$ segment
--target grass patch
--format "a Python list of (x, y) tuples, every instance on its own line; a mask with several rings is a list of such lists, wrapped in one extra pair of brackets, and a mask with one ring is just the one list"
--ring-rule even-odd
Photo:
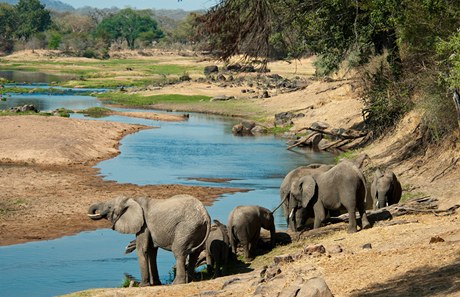
[(293, 126), (278, 127), (274, 126), (274, 127), (267, 128), (267, 133), (270, 134), (281, 134), (289, 131), (292, 127)]
[(347, 159), (349, 160), (357, 157), (360, 153), (358, 151), (354, 150), (353, 151), (349, 151), (343, 152), (338, 155), (334, 158), (334, 162), (337, 164), (341, 159)]
[(55, 75), (69, 75), (73, 77), (58, 83), (59, 85), (68, 87), (77, 86), (92, 88), (111, 88), (119, 86), (139, 86), (151, 84), (164, 84), (177, 82), (180, 75), (184, 73), (202, 74), (202, 68), (195, 65), (184, 65), (174, 64), (173, 60), (167, 64), (159, 64), (159, 61), (152, 59), (118, 59), (115, 58), (107, 60), (88, 60), (82, 59), (77, 61), (71, 60), (61, 61), (49, 60), (45, 59), (36, 61), (26, 61), (22, 62), (3, 60), (0, 66), (0, 70), (40, 72)]
[(91, 117), (103, 117), (111, 114), (112, 112), (112, 110), (107, 108), (101, 107), (93, 107), (80, 111), (77, 112), (80, 113), (87, 115)]
[(144, 96), (137, 94), (129, 94), (117, 92), (108, 92), (110, 93), (99, 94), (96, 96), (100, 99), (106, 100), (113, 104), (118, 104), (126, 106), (137, 106), (152, 105), (162, 103), (171, 103), (182, 104), (195, 103), (204, 101), (208, 101), (212, 97), (200, 95), (191, 95), (169, 94), (165, 94), (149, 96)]

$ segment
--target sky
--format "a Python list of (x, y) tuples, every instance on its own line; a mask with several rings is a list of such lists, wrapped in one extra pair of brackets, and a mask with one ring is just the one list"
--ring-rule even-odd
[(123, 8), (128, 7), (140, 9), (182, 9), (187, 11), (203, 9), (207, 9), (216, 4), (217, 0), (180, 0), (182, 1), (174, 0), (60, 0), (61, 2), (69, 4), (76, 8), (79, 8), (85, 6), (90, 6), (98, 8), (109, 8), (114, 7)]

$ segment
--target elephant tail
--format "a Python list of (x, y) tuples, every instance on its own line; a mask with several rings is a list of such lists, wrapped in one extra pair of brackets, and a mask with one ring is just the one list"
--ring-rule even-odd
[(209, 215), (203, 205), (203, 207), (205, 220), (206, 226), (206, 234), (201, 243), (195, 247), (192, 248), (191, 253), (193, 253), (200, 249), (204, 246), (207, 239), (211, 231), (211, 220)]

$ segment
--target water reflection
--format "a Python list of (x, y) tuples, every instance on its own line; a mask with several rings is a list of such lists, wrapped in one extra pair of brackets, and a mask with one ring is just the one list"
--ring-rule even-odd
[(4, 95), (6, 99), (5, 101), (0, 101), (0, 109), (9, 109), (13, 107), (26, 105), (27, 104), (31, 104), (35, 106), (38, 110), (43, 111), (50, 111), (55, 110), (59, 108), (64, 108), (74, 110), (78, 110), (85, 109), (91, 107), (97, 107), (102, 105), (96, 98), (91, 96), (69, 95), (52, 95), (52, 96), (45, 94), (13, 94), (9, 95)]
[(75, 79), (75, 76), (69, 75), (55, 75), (38, 72), (19, 71), (15, 70), (0, 70), (0, 77), (4, 78), (9, 81), (12, 81), (20, 83), (46, 83), (59, 82), (67, 80)]

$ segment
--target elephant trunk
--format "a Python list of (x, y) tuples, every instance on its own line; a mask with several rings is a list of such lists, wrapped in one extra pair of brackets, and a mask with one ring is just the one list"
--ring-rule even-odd
[(377, 204), (377, 208), (382, 208), (388, 206), (388, 201), (386, 193), (382, 192), (379, 192), (377, 196), (378, 196)]
[(107, 215), (109, 211), (108, 208), (103, 209), (101, 213), (100, 211), (101, 207), (101, 204), (92, 204), (88, 210), (88, 217), (93, 220), (99, 220), (105, 218), (106, 218)]

